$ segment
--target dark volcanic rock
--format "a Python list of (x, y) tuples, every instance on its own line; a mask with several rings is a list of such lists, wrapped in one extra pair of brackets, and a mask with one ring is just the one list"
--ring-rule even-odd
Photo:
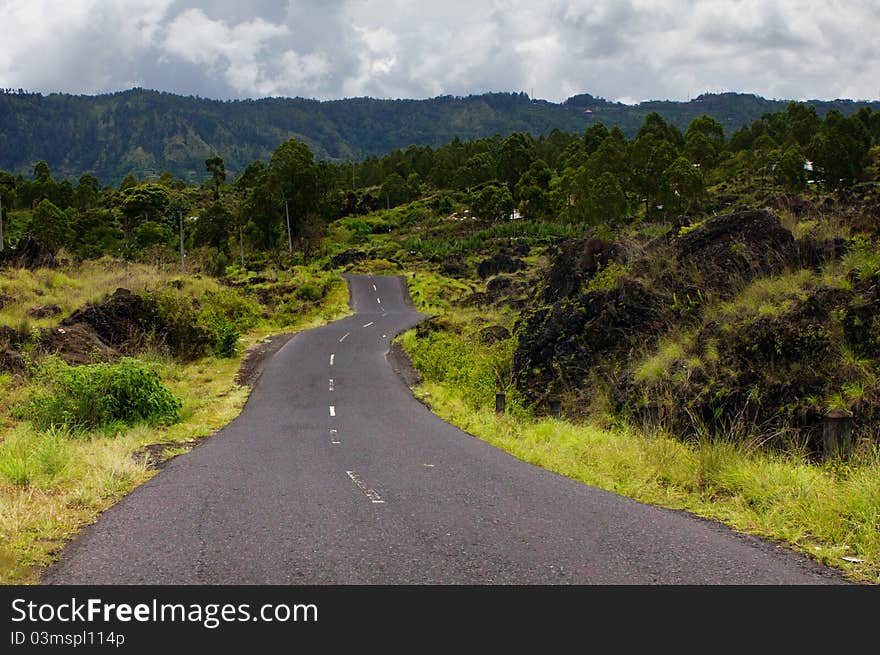
[(134, 294), (123, 288), (119, 288), (103, 302), (90, 304), (74, 312), (62, 322), (62, 326), (69, 326), (78, 323), (83, 323), (91, 327), (103, 342), (115, 346), (134, 345), (135, 347), (141, 345), (145, 337), (156, 330), (162, 323), (154, 300)]
[(34, 318), (42, 318), (54, 316), (60, 314), (62, 310), (61, 307), (56, 304), (48, 304), (46, 305), (40, 305), (30, 309), (27, 314)]
[(525, 263), (520, 259), (513, 257), (508, 250), (504, 249), (493, 256), (481, 262), (478, 266), (477, 272), (479, 277), (483, 279), (495, 275), (502, 273), (512, 273), (525, 268)]
[(4, 306), (9, 303), (15, 302), (16, 298), (8, 294), (0, 293), (0, 309), (3, 309)]
[(597, 272), (600, 266), (604, 266), (615, 256), (616, 250), (615, 244), (597, 239), (585, 239), (571, 240), (562, 244), (550, 270), (547, 285), (544, 291), (544, 298), (545, 302), (551, 303), (570, 296), (579, 290), (586, 279)]
[(505, 327), (498, 325), (491, 325), (481, 329), (478, 333), (478, 338), (481, 343), (488, 345), (504, 340), (509, 339), (511, 336), (510, 332)]
[(365, 260), (368, 256), (366, 252), (358, 250), (349, 249), (332, 257), (331, 262), (331, 266), (335, 268), (338, 267), (346, 266)]
[(56, 260), (52, 252), (31, 236), (26, 236), (18, 242), (16, 248), (5, 251), (0, 259), (0, 263), (15, 268), (23, 268), (31, 270), (39, 268), (52, 268), (56, 266)]
[(462, 258), (458, 257), (452, 257), (445, 260), (441, 267), (441, 271), (448, 276), (458, 278), (465, 278), (470, 276), (470, 268)]
[(38, 343), (40, 350), (46, 353), (55, 354), (71, 365), (78, 365), (89, 364), (101, 361), (113, 361), (119, 357), (119, 352), (102, 341), (87, 324), (72, 324), (66, 326), (41, 330)]
[(634, 346), (655, 340), (663, 327), (663, 310), (665, 299), (633, 281), (626, 281), (613, 289), (595, 291), (523, 314), (517, 327), (518, 345), (513, 360), (513, 369), (518, 389), (529, 402), (538, 402), (559, 387), (569, 388), (577, 387), (587, 379), (592, 369), (608, 365), (606, 359), (615, 354), (627, 352)]
[(798, 255), (793, 235), (784, 228), (772, 212), (766, 209), (743, 211), (714, 217), (677, 239), (675, 246), (677, 261), (683, 267), (694, 267), (704, 285), (710, 288), (722, 290), (730, 288), (735, 282), (747, 282), (757, 277), (781, 271)]

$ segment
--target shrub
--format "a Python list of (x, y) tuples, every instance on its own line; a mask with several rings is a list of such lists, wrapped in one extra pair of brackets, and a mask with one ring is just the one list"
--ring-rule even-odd
[(37, 372), (29, 399), (22, 413), (39, 429), (69, 428), (75, 430), (90, 430), (118, 422), (129, 425), (144, 423), (151, 425), (165, 425), (179, 422), (182, 404), (162, 382), (156, 372), (137, 360), (125, 357), (116, 364), (97, 364), (73, 367), (56, 358), (48, 358)]
[(296, 291), (296, 297), (301, 300), (310, 301), (319, 301), (325, 294), (324, 289), (314, 284), (305, 284)]
[(176, 357), (186, 360), (194, 360), (206, 354), (212, 345), (212, 336), (209, 332), (201, 323), (198, 310), (190, 298), (174, 289), (168, 289), (154, 294), (158, 313), (162, 323), (161, 330), (161, 335), (156, 335), (157, 339), (165, 344)]

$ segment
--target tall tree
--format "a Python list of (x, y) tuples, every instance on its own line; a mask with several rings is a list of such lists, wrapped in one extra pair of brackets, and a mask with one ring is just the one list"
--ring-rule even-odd
[(223, 158), (216, 155), (205, 160), (206, 169), (212, 176), (213, 196), (215, 201), (218, 201), (220, 196), (220, 188), (226, 181), (226, 172)]

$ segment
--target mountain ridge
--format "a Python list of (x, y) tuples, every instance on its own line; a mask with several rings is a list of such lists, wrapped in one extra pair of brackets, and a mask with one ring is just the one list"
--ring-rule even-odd
[[(166, 171), (191, 182), (207, 179), (203, 160), (214, 155), (222, 156), (231, 175), (239, 174), (250, 161), (268, 158), (279, 143), (293, 136), (305, 142), (319, 158), (334, 161), (358, 160), (414, 145), (440, 146), (457, 138), (464, 140), (526, 131), (537, 137), (557, 130), (580, 133), (596, 122), (619, 127), (629, 136), (635, 133), (648, 113), (655, 111), (682, 130), (699, 115), (708, 114), (723, 124), (727, 136), (768, 112), (784, 110), (789, 100), (770, 100), (750, 93), (706, 93), (688, 101), (649, 100), (631, 106), (582, 92), (559, 103), (531, 98), (526, 94), (498, 92), (464, 96), (443, 95), (425, 99), (381, 99), (366, 97), (327, 100), (281, 97), (222, 100), (137, 88), (99, 95), (46, 94), (7, 90), (0, 91), (0, 169), (29, 176), (36, 162), (46, 160), (56, 177), (74, 178), (89, 171), (108, 183), (116, 183), (130, 172), (142, 179), (151, 179)], [(849, 116), (864, 105), (880, 111), (880, 102), (843, 99), (806, 101), (822, 115), (834, 108)]]

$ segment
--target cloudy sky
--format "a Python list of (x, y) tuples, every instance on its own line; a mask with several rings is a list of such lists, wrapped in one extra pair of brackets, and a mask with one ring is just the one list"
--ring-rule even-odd
[(557, 102), (581, 91), (629, 103), (647, 99), (688, 99), (706, 91), (749, 91), (771, 98), (838, 98), (877, 99), (880, 94), (880, 0), (869, 0), (365, 0), (0, 0), (0, 87), (93, 94), (137, 86), (213, 98), (299, 96), (323, 99), (358, 96), (418, 98), (498, 91), (522, 91)]

